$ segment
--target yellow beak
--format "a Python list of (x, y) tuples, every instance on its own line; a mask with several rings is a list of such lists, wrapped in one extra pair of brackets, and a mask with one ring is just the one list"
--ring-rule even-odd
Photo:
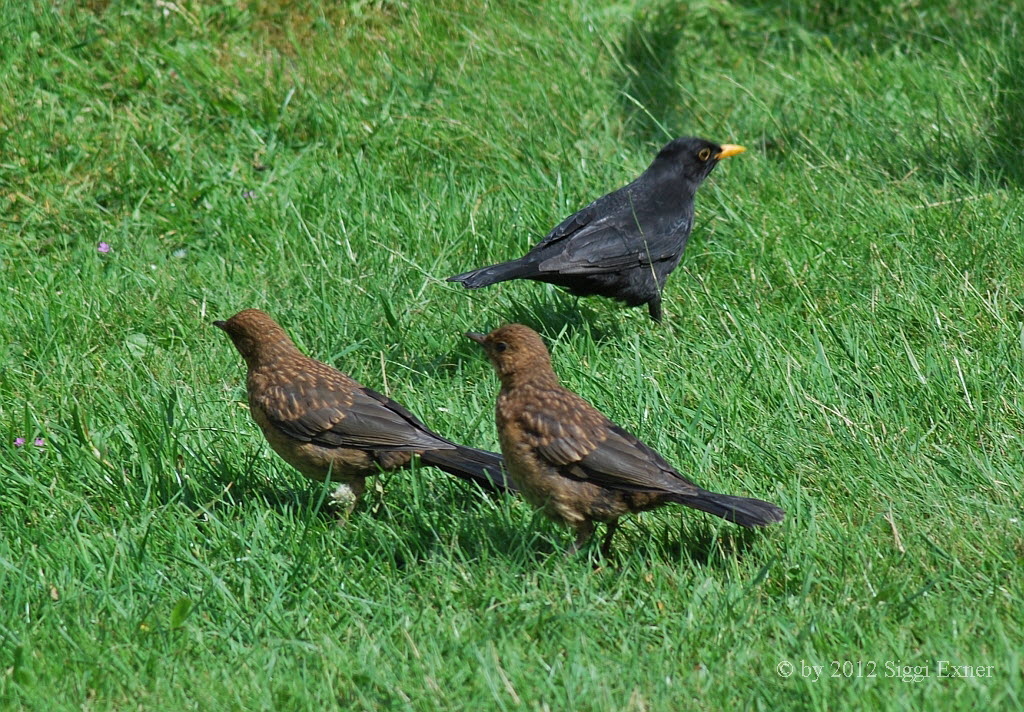
[(724, 144), (720, 152), (714, 156), (718, 160), (739, 154), (747, 150), (745, 147), (740, 145)]

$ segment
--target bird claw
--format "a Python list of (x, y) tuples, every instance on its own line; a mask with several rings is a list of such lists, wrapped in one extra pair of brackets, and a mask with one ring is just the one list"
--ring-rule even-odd
[(338, 513), (339, 518), (347, 520), (357, 505), (359, 500), (359, 495), (351, 485), (347, 483), (341, 483), (328, 497), (329, 506)]

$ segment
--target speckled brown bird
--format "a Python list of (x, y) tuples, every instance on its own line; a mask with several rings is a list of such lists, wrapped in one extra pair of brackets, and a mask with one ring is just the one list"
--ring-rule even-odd
[(655, 451), (614, 423), (578, 395), (562, 387), (551, 366), (550, 354), (538, 334), (526, 326), (511, 323), (486, 335), (472, 332), (465, 335), (483, 346), (502, 383), (496, 404), (496, 424), (508, 474), (527, 500), (553, 520), (573, 528), (578, 534), (570, 553), (577, 551), (593, 536), (596, 522), (607, 522), (607, 531), (601, 550), (608, 555), (619, 518), (626, 513), (644, 511), (672, 502), (711, 513), (748, 528), (782, 521), (785, 512), (773, 504), (756, 499), (718, 494), (702, 489), (683, 476)]
[(434, 433), (400, 404), (364, 386), (343, 373), (300, 352), (282, 328), (265, 312), (249, 308), (224, 321), (212, 322), (227, 333), (248, 366), (247, 387), (250, 412), (274, 451), (309, 479), (322, 482), (327, 478), (340, 483), (332, 498), (345, 509), (352, 510), (365, 488), (365, 478), (386, 471), (407, 467), (416, 453), (422, 462), (497, 492), (509, 489), (502, 470), (502, 458), (496, 453), (465, 447)]

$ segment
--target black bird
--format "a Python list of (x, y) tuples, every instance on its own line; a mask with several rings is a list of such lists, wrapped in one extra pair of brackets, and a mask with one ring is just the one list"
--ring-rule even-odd
[(652, 320), (662, 321), (661, 292), (668, 276), (679, 263), (693, 225), (695, 191), (721, 159), (741, 153), (746, 149), (737, 145), (720, 145), (699, 138), (685, 137), (673, 140), (664, 146), (647, 169), (633, 182), (600, 198), (563, 221), (523, 257), (450, 277), (446, 281), (462, 283), (466, 288), (474, 289), (513, 279), (530, 279), (560, 286), (577, 296), (599, 295), (620, 300), (632, 307), (647, 304)]

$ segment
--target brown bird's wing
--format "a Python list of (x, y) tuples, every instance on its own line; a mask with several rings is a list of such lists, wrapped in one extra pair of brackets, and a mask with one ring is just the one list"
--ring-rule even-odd
[(570, 476), (591, 481), (611, 488), (648, 491), (685, 492), (694, 486), (652, 449), (612, 422), (582, 399), (567, 390), (539, 401), (543, 408), (531, 409), (523, 415), (534, 447), (538, 455)]
[(643, 490), (660, 490), (676, 493), (682, 493), (694, 488), (694, 484), (680, 474), (656, 452), (627, 431), (609, 421), (608, 436), (591, 452), (581, 459), (578, 466), (587, 474), (588, 478), (607, 486)]
[(432, 433), (403, 407), (336, 371), (308, 369), (300, 374), (291, 373), (262, 389), (254, 399), (274, 426), (290, 438), (327, 447), (341, 447), (357, 449), (415, 451), (430, 448), (453, 448), (449, 442)]

